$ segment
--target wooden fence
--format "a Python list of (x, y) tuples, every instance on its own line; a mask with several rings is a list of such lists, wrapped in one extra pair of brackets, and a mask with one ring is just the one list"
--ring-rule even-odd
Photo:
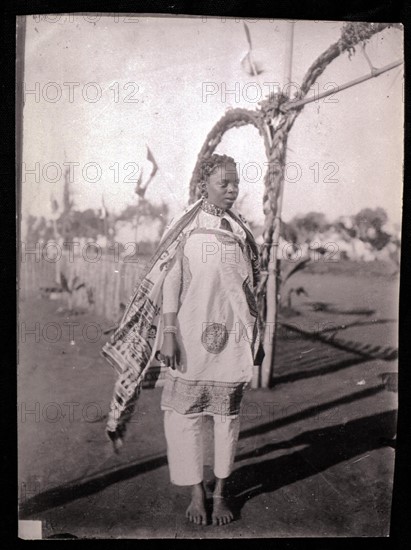
[[(29, 257), (19, 265), (19, 291), (22, 298), (39, 295), (61, 302), (62, 307), (78, 309), (85, 309), (105, 318), (108, 322), (118, 320), (121, 312), (120, 307), (121, 302), (126, 304), (134, 289), (147, 258), (140, 258), (135, 262), (116, 261), (111, 257), (102, 257), (96, 262), (87, 261), (79, 254), (70, 259), (68, 255), (63, 255), (58, 262), (50, 262), (43, 258)], [(84, 283), (77, 291), (73, 289), (71, 293), (62, 291), (60, 283), (60, 272), (67, 279), (69, 289), (72, 289), (74, 279), (77, 275), (76, 287)]]

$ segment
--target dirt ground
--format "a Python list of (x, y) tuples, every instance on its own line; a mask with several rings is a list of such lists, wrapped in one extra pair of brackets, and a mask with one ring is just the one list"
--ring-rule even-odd
[[(65, 304), (32, 295), (20, 302), (18, 392), (19, 482), (20, 519), (41, 521), (42, 537), (108, 538), (214, 538), (348, 536), (388, 536), (395, 446), (397, 396), (395, 382), (397, 363), (391, 352), (397, 348), (398, 277), (358, 270), (354, 273), (299, 273), (289, 280), (293, 286), (303, 285), (309, 296), (293, 298), (296, 314), (290, 313), (281, 320), (307, 331), (332, 334), (348, 343), (340, 347), (281, 329), (277, 345), (273, 390), (248, 390), (241, 409), (242, 425), (234, 470), (229, 486), (236, 521), (223, 527), (189, 525), (184, 515), (189, 500), (186, 489), (170, 485), (160, 403), (161, 389), (144, 389), (121, 453), (115, 456), (104, 432), (115, 375), (98, 353), (107, 337), (100, 333), (109, 323), (88, 313), (70, 315), (57, 309)], [(208, 496), (212, 487), (212, 459), (208, 455), (205, 476)], [(211, 433), (206, 423), (207, 438)]]

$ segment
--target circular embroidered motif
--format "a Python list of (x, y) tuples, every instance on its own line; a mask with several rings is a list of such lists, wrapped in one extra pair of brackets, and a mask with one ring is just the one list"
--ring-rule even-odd
[(209, 353), (219, 354), (226, 346), (228, 342), (228, 332), (224, 324), (217, 323), (212, 323), (207, 326), (203, 331), (201, 340), (204, 347)]

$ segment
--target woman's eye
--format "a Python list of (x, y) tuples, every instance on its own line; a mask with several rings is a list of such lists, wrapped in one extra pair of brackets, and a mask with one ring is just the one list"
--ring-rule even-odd
[(239, 184), (237, 183), (229, 182), (220, 182), (220, 186), (223, 187), (227, 187), (229, 183), (231, 183), (235, 189), (238, 189), (239, 188)]

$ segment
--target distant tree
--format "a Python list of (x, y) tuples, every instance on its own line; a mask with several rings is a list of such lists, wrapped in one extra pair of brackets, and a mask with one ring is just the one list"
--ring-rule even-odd
[(335, 229), (341, 236), (344, 240), (348, 241), (353, 238), (357, 238), (357, 229), (353, 221), (353, 217), (345, 216), (340, 216), (334, 221), (333, 225)]
[(83, 237), (93, 239), (97, 239), (98, 235), (104, 235), (104, 220), (100, 219), (98, 213), (92, 209), (88, 209), (84, 211), (71, 210), (70, 212), (65, 212), (57, 219), (56, 223), (58, 231), (64, 238), (66, 240)]
[(29, 214), (27, 221), (27, 240), (31, 243), (46, 242), (54, 238), (54, 231), (52, 221), (46, 220), (43, 216), (39, 217)]
[(144, 220), (160, 220), (161, 224), (160, 227), (160, 235), (166, 227), (169, 210), (168, 206), (165, 202), (158, 205), (153, 204), (144, 198), (140, 198), (137, 204), (133, 205), (129, 205), (121, 212), (117, 218), (117, 220), (121, 220), (133, 222), (137, 226)]
[(372, 229), (376, 232), (380, 232), (388, 220), (387, 212), (381, 207), (374, 208), (376, 209), (366, 208), (363, 209), (355, 215), (353, 221), (357, 228), (359, 233), (359, 237), (363, 240), (366, 240), (368, 235), (372, 234)]
[(369, 243), (378, 250), (382, 249), (390, 240), (390, 235), (381, 229), (389, 219), (386, 212), (381, 206), (374, 209), (368, 208), (364, 208), (353, 217), (353, 224), (357, 231), (358, 238), (365, 242)]
[(280, 235), (285, 241), (293, 243), (298, 243), (298, 230), (296, 226), (292, 221), (288, 223), (282, 221), (281, 226)]
[(287, 230), (290, 235), (297, 235), (297, 241), (301, 243), (304, 242), (309, 242), (316, 233), (326, 231), (330, 226), (327, 220), (325, 214), (321, 212), (316, 212), (312, 211), (304, 215), (296, 215), (287, 225)]

